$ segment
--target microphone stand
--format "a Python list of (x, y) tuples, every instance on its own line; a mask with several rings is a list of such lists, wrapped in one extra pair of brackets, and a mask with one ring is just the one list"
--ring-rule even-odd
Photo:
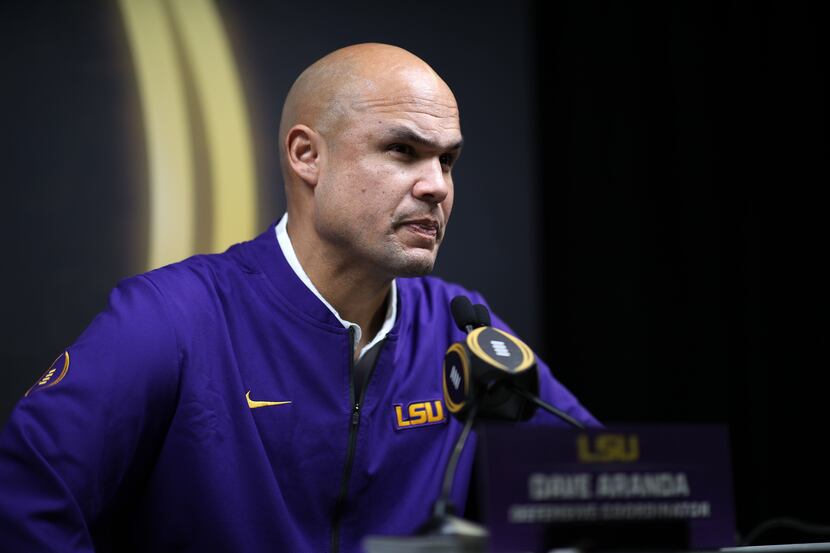
[[(484, 527), (455, 515), (455, 507), (451, 500), (452, 487), (458, 463), (474, 424), (479, 408), (478, 402), (472, 402), (461, 433), (449, 458), (443, 480), (441, 493), (434, 505), (432, 517), (418, 530), (417, 535), (426, 536), (442, 536), (455, 538), (461, 544), (483, 551), (486, 545), (489, 534)], [(581, 429), (585, 428), (583, 424), (563, 411), (547, 403), (537, 396), (510, 382), (506, 382), (506, 387), (514, 393), (567, 422), (574, 427)]]
[(455, 508), (450, 498), (457, 465), (474, 423), (478, 408), (477, 404), (473, 403), (471, 407), (461, 433), (451, 454), (445, 472), (441, 494), (433, 507), (433, 516), (418, 531), (418, 535), (431, 535), (454, 536), (466, 541), (481, 541), (482, 548), (486, 543), (488, 533), (485, 528), (455, 515)]
[(429, 520), (420, 527), (412, 537), (367, 536), (364, 540), (363, 545), (367, 553), (423, 553), (439, 551), (451, 551), (455, 553), (485, 553), (487, 549), (489, 533), (484, 527), (455, 515), (455, 508), (450, 498), (457, 465), (473, 426), (478, 408), (477, 403), (472, 403), (468, 415), (458, 439), (448, 461), (443, 480), (441, 494), (434, 504), (433, 513)]

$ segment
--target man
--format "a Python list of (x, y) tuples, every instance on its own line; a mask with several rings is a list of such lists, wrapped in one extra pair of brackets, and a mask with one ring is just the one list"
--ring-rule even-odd
[[(365, 534), (409, 534), (427, 519), (440, 488), (443, 470), (461, 427), (442, 406), (441, 361), (448, 345), (463, 338), (449, 314), (449, 300), (462, 293), (481, 303), (480, 296), (429, 276), (450, 215), (453, 201), (452, 169), (463, 145), (456, 102), (449, 88), (426, 63), (402, 49), (380, 44), (362, 44), (335, 51), (312, 65), (299, 77), (286, 98), (280, 129), (288, 214), (254, 241), (236, 245), (221, 255), (199, 256), (121, 282), (111, 295), (110, 305), (22, 398), (0, 440), (0, 546), (11, 551), (88, 551), (109, 549), (147, 551), (358, 551)], [(592, 416), (540, 365), (540, 395), (586, 424), (596, 424)], [(473, 447), (470, 443), (460, 463), (453, 498), (461, 506), (468, 487)], [(552, 416), (541, 412), (536, 418), (557, 425)], [(419, 417), (408, 416), (412, 404), (420, 405)]]

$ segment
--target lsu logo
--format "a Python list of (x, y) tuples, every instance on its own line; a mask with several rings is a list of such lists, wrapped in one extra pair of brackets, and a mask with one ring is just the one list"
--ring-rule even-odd
[(59, 383), (67, 374), (69, 368), (70, 358), (67, 350), (56, 359), (37, 381), (34, 385), (30, 387), (24, 395), (24, 397), (28, 397), (32, 392), (53, 386)]
[(633, 435), (603, 433), (595, 436), (592, 444), (588, 435), (582, 433), (577, 439), (577, 451), (579, 461), (585, 463), (610, 462), (630, 462), (638, 460), (640, 455), (638, 437)]
[(432, 401), (413, 402), (408, 404), (406, 408), (401, 404), (394, 405), (396, 430), (446, 423), (446, 417), (441, 400), (430, 400)]

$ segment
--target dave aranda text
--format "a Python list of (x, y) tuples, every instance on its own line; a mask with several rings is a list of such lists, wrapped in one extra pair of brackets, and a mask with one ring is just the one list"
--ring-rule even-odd
[(549, 474), (533, 473), (528, 480), (529, 499), (534, 501), (588, 499), (664, 498), (687, 497), (691, 494), (686, 474), (682, 472), (657, 472), (655, 473), (600, 473), (595, 475), (591, 473)]

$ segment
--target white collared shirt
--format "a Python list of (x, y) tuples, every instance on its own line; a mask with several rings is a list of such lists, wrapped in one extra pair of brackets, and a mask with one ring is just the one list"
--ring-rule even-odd
[[(301, 266), (287, 232), (288, 216), (286, 212), (275, 227), (276, 236), (282, 252), (288, 263), (295, 273), (311, 292), (315, 294), (345, 328), (354, 328), (354, 336), (353, 349), (359, 343), (362, 336), (362, 330), (358, 324), (343, 319), (333, 307), (319, 292)], [(357, 359), (362, 357), (365, 353), (381, 340), (385, 338), (394, 325), (397, 314), (397, 289), (395, 280), (392, 280), (385, 319), (380, 329), (373, 339), (362, 348)]]

